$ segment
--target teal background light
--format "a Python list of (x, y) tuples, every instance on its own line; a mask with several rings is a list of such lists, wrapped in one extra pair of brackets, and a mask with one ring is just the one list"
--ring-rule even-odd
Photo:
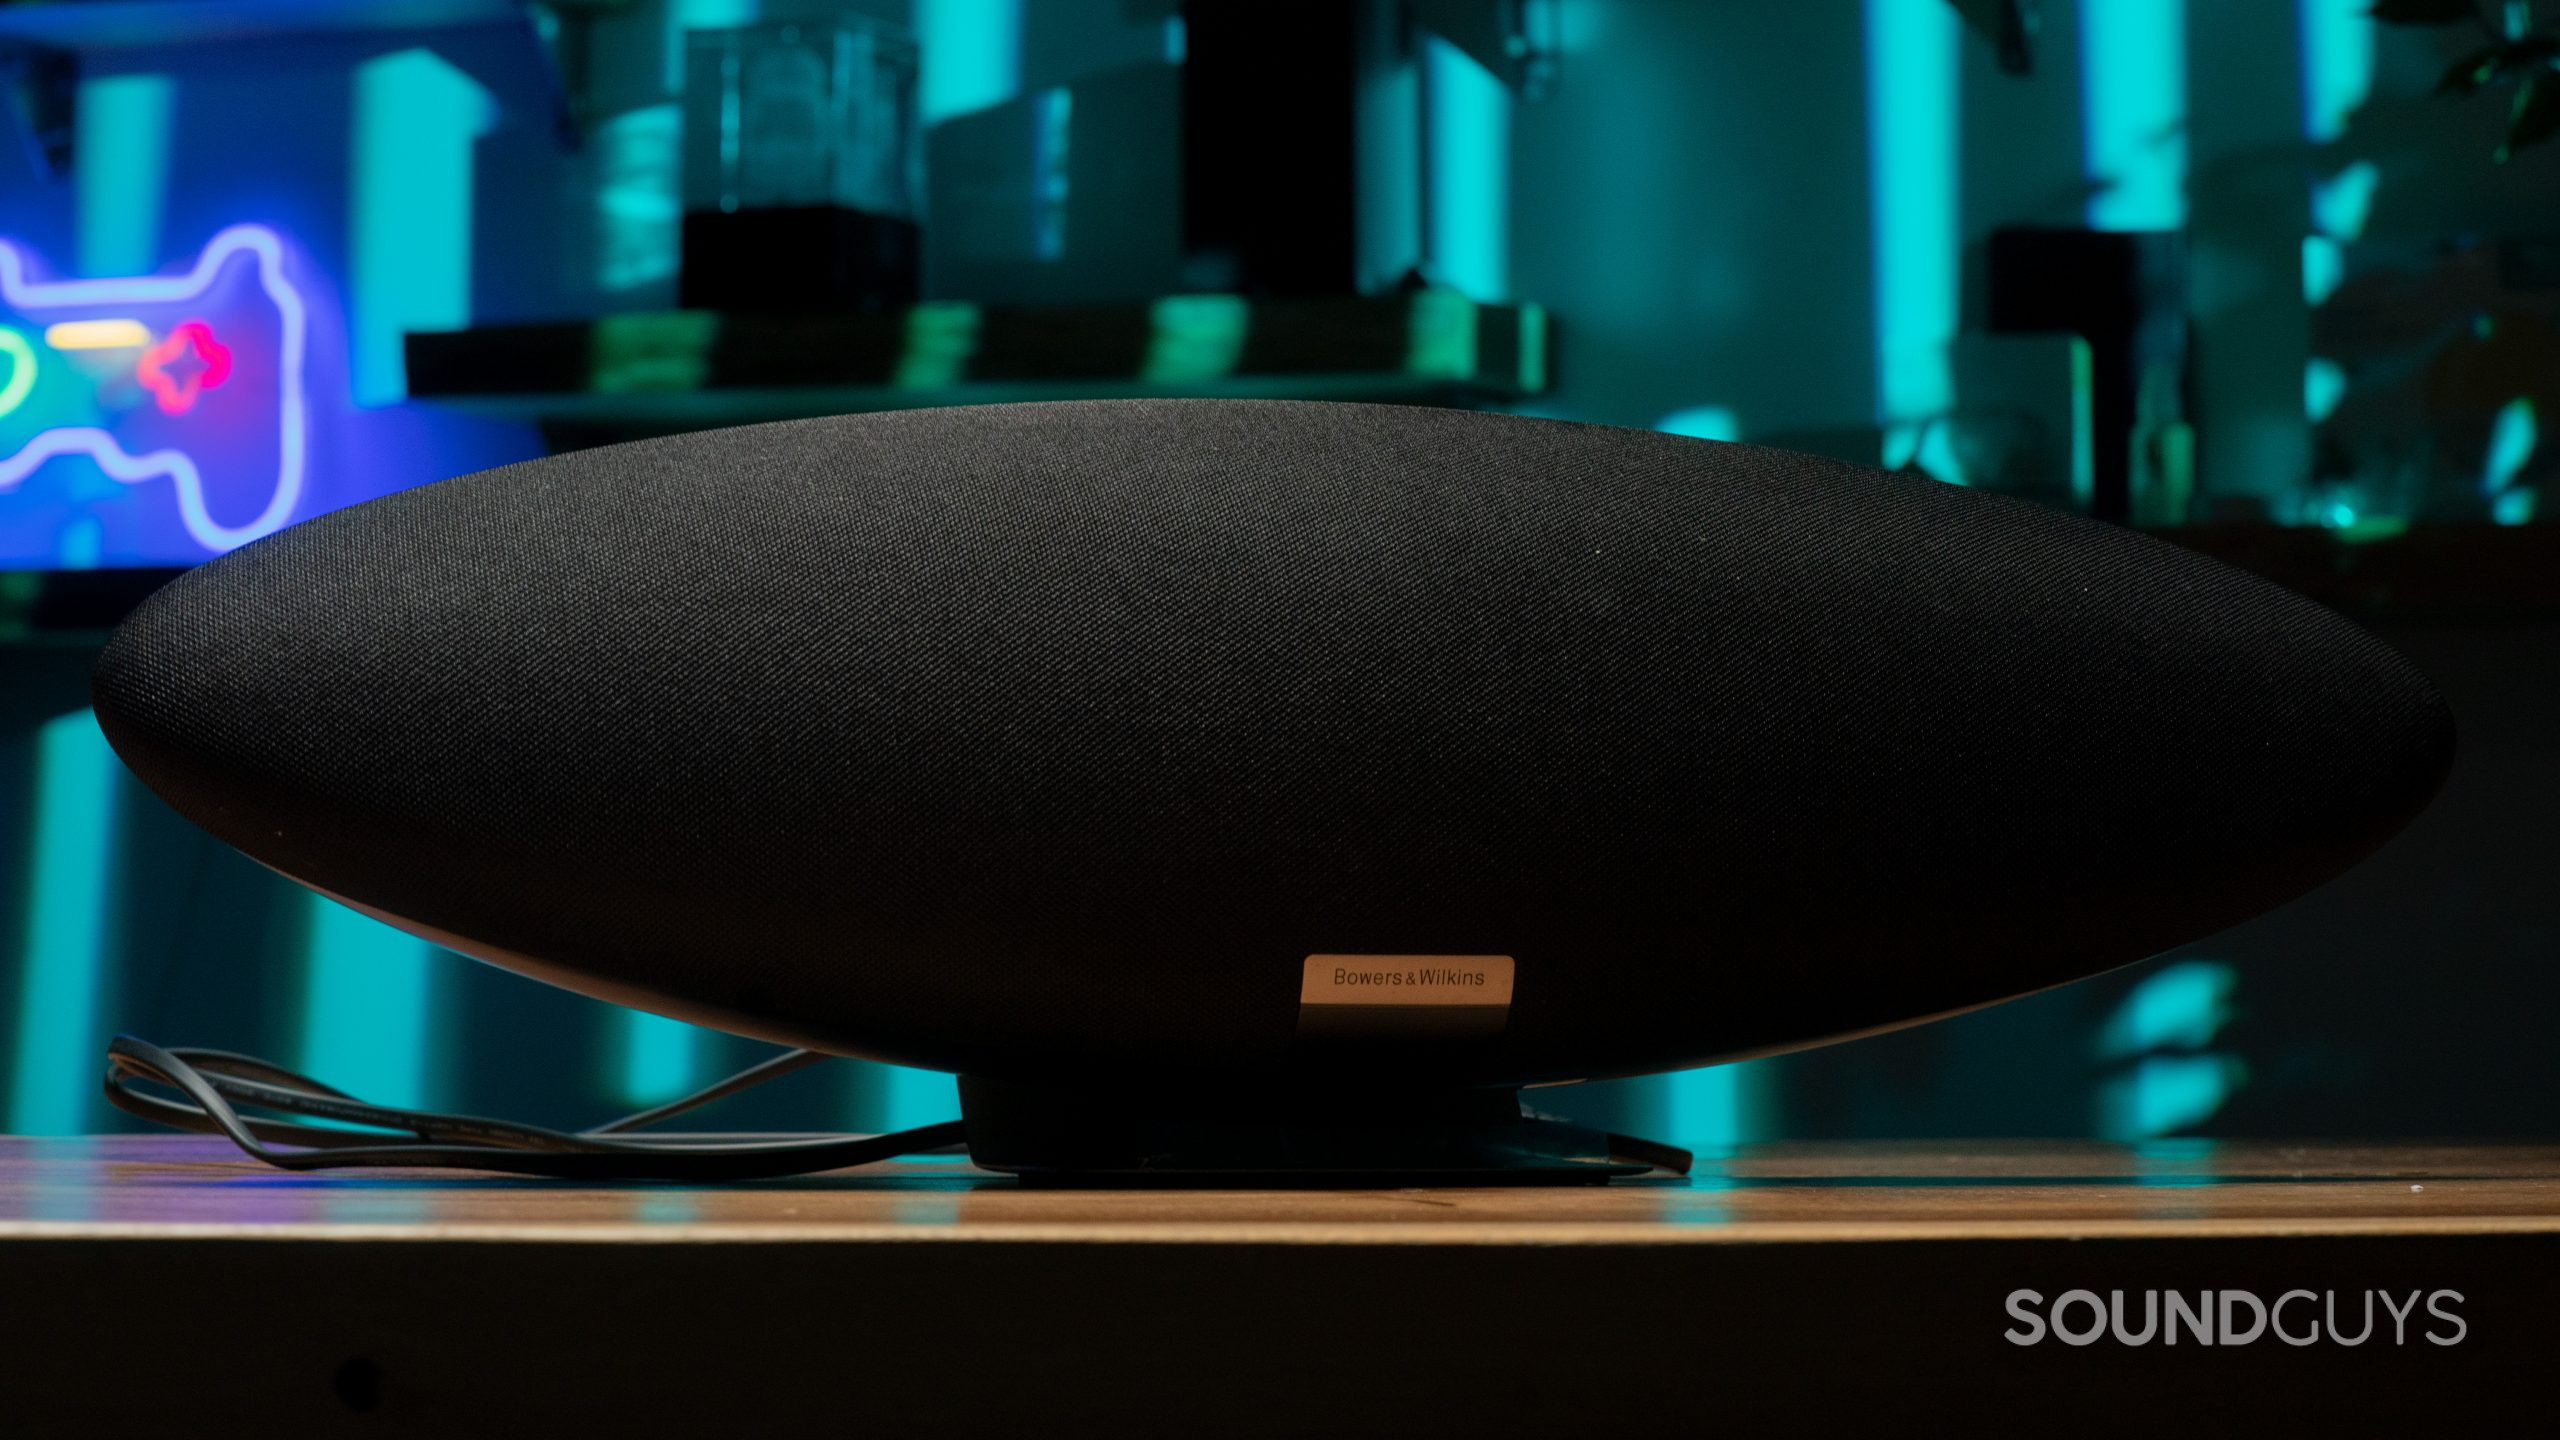
[(918, 43), (920, 119), (926, 125), (1008, 101), (1021, 89), (1023, 0), (915, 0), (912, 24)]
[(1652, 428), (1663, 433), (1710, 440), (1734, 441), (1740, 438), (1739, 422), (1733, 410), (1720, 406), (1695, 406), (1681, 409), (1664, 416), (1655, 422)]
[(2533, 457), (2539, 443), (2536, 408), (2530, 398), (2518, 397), (2505, 402), (2495, 415), (2485, 457), (2482, 484), (2484, 493), (2495, 496), (2506, 490), (2517, 475)]
[(1764, 1137), (1770, 1070), (1762, 1062), (1743, 1062), (1683, 1071), (1662, 1078), (1663, 1140), (1694, 1150), (1711, 1152)]
[(877, 1077), (877, 1113), (872, 1122), (883, 1133), (895, 1132), (959, 1118), (960, 1112), (955, 1077), (949, 1074), (900, 1066), (879, 1065), (872, 1067)]
[(1435, 36), (1428, 42), (1422, 86), (1426, 107), (1426, 241), (1438, 281), (1478, 301), (1507, 299), (1510, 132), (1510, 95), (1506, 88), (1470, 55)]
[(2163, 230), (2185, 225), (2187, 152), (2185, 0), (2081, 0), (2079, 12), (2085, 174), (2094, 187), (2086, 206), (2089, 226), (2102, 230)]
[(430, 1084), (429, 1057), (448, 1047), (452, 1038), (434, 1023), (435, 982), (443, 957), (426, 942), (329, 899), (313, 893), (306, 900), (305, 990), (298, 1069), (373, 1103), (415, 1108), (437, 1103)]
[(2363, 234), (2381, 177), (2379, 167), (2367, 159), (2350, 163), (2336, 175), (2315, 185), (2312, 203), (2315, 229), (2322, 235), (2349, 242)]
[(167, 75), (134, 74), (95, 78), (80, 85), (76, 112), (82, 159), (76, 171), (80, 271), (91, 278), (150, 274), (160, 263), (175, 85)]
[(2187, 959), (2166, 964), (2144, 976), (2103, 1023), (2096, 1038), (2098, 1058), (2125, 1067), (2100, 1085), (2095, 1128), (2104, 1139), (2132, 1140), (2158, 1136), (2199, 1124), (2216, 1114), (2249, 1077), (2241, 1058), (2209, 1049), (2234, 1017), (2238, 974), (2230, 965), (2213, 960)]
[(395, 404), (406, 395), (404, 336), (407, 331), (460, 328), (471, 319), (474, 145), (497, 118), (492, 97), (478, 83), (428, 49), (411, 49), (371, 60), (357, 68), (351, 130), (351, 250), (350, 359), (357, 402), (368, 405)]
[(50, 719), (38, 731), (33, 793), (29, 911), (20, 957), (21, 980), (6, 1130), (21, 1134), (67, 1134), (82, 1131), (96, 1087), (104, 1038), (98, 1031), (109, 909), (117, 847), (116, 780), (122, 769), (89, 710)]
[(2530, 463), (2540, 446), (2537, 411), (2531, 399), (2519, 396), (2503, 405), (2494, 417), (2482, 479), (2483, 490), (2490, 499), (2492, 522), (2504, 525), (2520, 525), (2532, 521), (2539, 493), (2534, 486), (2515, 484), (2518, 475)]
[(1865, 43), (1878, 417), (1888, 425), (1887, 464), (1900, 464), (1918, 441), (1915, 423), (1942, 413), (1953, 404), (1954, 388), (1948, 349), (1958, 329), (1960, 291), (1958, 22), (1954, 8), (1940, 0), (1865, 0)]
[(2338, 362), (2324, 357), (2315, 356), (2308, 361), (2305, 372), (2304, 401), (2306, 415), (2315, 422), (2327, 419), (2334, 412), (2345, 396), (2348, 384), (2346, 372)]
[[(2370, 96), (2375, 74), (2375, 26), (2366, 0), (2298, 0), (2303, 136), (2313, 147), (2326, 147), (2345, 135), (2350, 118)], [(2310, 205), (2316, 233), (2304, 237), (2302, 278), (2306, 304), (2325, 304), (2345, 278), (2344, 244), (2362, 231), (2379, 174), (2368, 162), (2355, 162), (2334, 175), (2315, 175)], [(2307, 363), (2304, 388), (2304, 414), (2314, 425), (2327, 419), (2343, 398), (2347, 387), (2345, 371), (2328, 357), (2314, 356)]]
[(1056, 262), (1066, 255), (1071, 178), (1070, 161), (1074, 91), (1062, 85), (1041, 91), (1035, 113), (1037, 136), (1035, 143), (1032, 251), (1043, 262)]
[(604, 292), (624, 292), (672, 281), (679, 269), (681, 204), (681, 107), (670, 102), (636, 108), (596, 125), (592, 141), (599, 172), (595, 193), (597, 287)]
[[(175, 87), (170, 77), (156, 74), (102, 76), (81, 82), (76, 97), (76, 122), (86, 160), (75, 168), (78, 268), (88, 278), (150, 275), (160, 265)], [(58, 533), (55, 563), (65, 568), (96, 568), (104, 561), (103, 524), (94, 513), (66, 522)], [(116, 486), (100, 480), (100, 495), (113, 496)]]
[(2345, 274), (2345, 252), (2338, 241), (2323, 234), (2304, 237), (2302, 255), (2303, 296), (2306, 303), (2315, 307), (2327, 301), (2343, 281)]
[[(738, 29), (757, 23), (763, 8), (758, 0), (661, 0), (658, 37), (661, 59), (660, 96), (679, 103), (685, 89), (689, 31)], [(677, 154), (664, 158), (665, 174), (663, 180), (643, 180), (641, 184), (653, 188), (663, 185), (675, 204), (681, 205), (681, 177)], [(672, 274), (674, 240), (671, 235), (666, 242)], [(679, 129), (676, 142), (679, 155), (681, 147)]]
[(668, 94), (680, 94), (683, 89), (687, 31), (730, 29), (753, 24), (759, 19), (762, 7), (757, 0), (663, 0), (661, 45), (664, 58), (663, 86)]
[(2304, 135), (2313, 143), (2324, 145), (2344, 135), (2349, 116), (2365, 102), (2373, 85), (2375, 36), (2369, 0), (2299, 0)]
[(2246, 1065), (2237, 1057), (2221, 1054), (2164, 1054), (2142, 1058), (2129, 1076), (2107, 1083), (2100, 1091), (2097, 1131), (2100, 1138), (2124, 1141), (2160, 1136), (2205, 1122), (2221, 1109), (2232, 1092), (2247, 1078)]
[(702, 1053), (710, 1033), (679, 1021), (641, 1011), (624, 1011), (613, 1016), (617, 1061), (613, 1089), (620, 1100), (635, 1107), (652, 1106), (680, 1096), (704, 1083)]
[(2237, 984), (2237, 974), (2226, 964), (2203, 960), (2183, 960), (2165, 965), (2142, 978), (2100, 1030), (2099, 1049), (2105, 1058), (2128, 1058), (2169, 1047), (2200, 1049), (2210, 1044), (2232, 1015), (2231, 998)]

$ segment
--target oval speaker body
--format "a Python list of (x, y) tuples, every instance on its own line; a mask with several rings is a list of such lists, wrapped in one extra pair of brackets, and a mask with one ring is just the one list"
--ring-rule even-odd
[(98, 717), (133, 770), (189, 818), (278, 871), (470, 954), (606, 999), (794, 1045), (1004, 1079), (1182, 1074), (1233, 1081), (1390, 1072), (1482, 1085), (1621, 1075), (1770, 1052), (1931, 1018), (2084, 976), (2208, 934), (2310, 889), (2363, 856), (2421, 808), (2450, 762), (2452, 723), (2436, 694), (2386, 646), (2303, 599), (2166, 543), (1998, 497), (1793, 454), (1618, 429), (1423, 409), (1267, 402), (1127, 401), (931, 410), (769, 425), (565, 454), (392, 495), (298, 525), (183, 575), (132, 616), (98, 666)]

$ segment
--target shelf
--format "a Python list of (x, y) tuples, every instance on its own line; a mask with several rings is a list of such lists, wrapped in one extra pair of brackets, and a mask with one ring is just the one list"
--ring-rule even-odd
[[(83, 3), (0, 4), (0, 40), (77, 51), (181, 45), (305, 34), (432, 30), (523, 22), (530, 8), (526, 0), (87, 0)], [(612, 8), (591, 2), (580, 9)]]
[(2149, 533), (2261, 576), (2357, 619), (2389, 621), (2486, 618), (2507, 620), (2560, 614), (2560, 524), (2506, 526), (2478, 523), (2445, 523), (2346, 530), (2266, 525), (2228, 525), (2157, 529)]
[(577, 99), (565, 81), (560, 60), (562, 43), (583, 44), (571, 27), (586, 18), (623, 9), (629, 0), (371, 0), (57, 0), (57, 4), (0, 2), (0, 75), (15, 79), (9, 117), (23, 132), (37, 163), (57, 180), (69, 174), (74, 148), (80, 54), (99, 51), (186, 46), (328, 34), (427, 32), (472, 27), (506, 27), (523, 37), (538, 58), (555, 135), (573, 150), (581, 141)]
[(181, 572), (178, 568), (150, 568), (0, 572), (0, 645), (47, 644), (94, 645), (148, 595)]
[[(1385, 1190), (1042, 1190), (947, 1160), (736, 1186), (517, 1183), (420, 1172), (288, 1177), (243, 1161), (219, 1138), (0, 1139), (0, 1372), (16, 1434), (473, 1434), (504, 1430), (623, 1436), (827, 1433), (935, 1434), (1566, 1435), (1612, 1429), (1783, 1435), (1888, 1431), (2005, 1434), (2069, 1413), (2217, 1434), (2532, 1433), (2550, 1405), (2539, 1369), (2560, 1339), (2551, 1293), (2560, 1220), (2560, 1148), (2544, 1145), (2001, 1142), (1791, 1143), (1719, 1147), (1687, 1178), (1612, 1185)], [(2145, 1341), (2162, 1287), (2224, 1286), (2221, 1313), (2144, 1345), (2057, 1339), (2091, 1322), (2072, 1296), (2126, 1294)], [(147, 1316), (215, 1316), (248, 1345), (134, 1343)], [(2396, 1328), (2369, 1291), (2437, 1296)], [(2367, 1346), (2294, 1348), (2326, 1329)]]
[(1548, 329), (1538, 307), (1483, 305), (1442, 290), (1405, 295), (1249, 302), (1233, 295), (1179, 296), (1142, 304), (1081, 308), (998, 307), (938, 301), (900, 310), (796, 315), (688, 311), (609, 316), (596, 321), (488, 327), (407, 337), (410, 397), (473, 412), (623, 436), (856, 411), (1038, 399), (1185, 396), (1350, 399), (1443, 404), (1499, 403), (1543, 389)]

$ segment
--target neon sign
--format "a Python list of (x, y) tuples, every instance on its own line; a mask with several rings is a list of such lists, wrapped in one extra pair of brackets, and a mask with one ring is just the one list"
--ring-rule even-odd
[(283, 527), (303, 496), (309, 439), (305, 371), (309, 321), (306, 304), (285, 273), (284, 245), (273, 230), (240, 224), (215, 234), (187, 271), (174, 275), (38, 281), (15, 245), (0, 246), (0, 490), (0, 522), (7, 521), (8, 499), (53, 461), (86, 461), (110, 480), (130, 486), (166, 480), (188, 539), (208, 552), (224, 552)]

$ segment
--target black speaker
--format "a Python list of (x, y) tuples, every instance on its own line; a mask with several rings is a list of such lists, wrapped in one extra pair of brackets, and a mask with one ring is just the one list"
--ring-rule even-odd
[(98, 717), (134, 771), (189, 818), (282, 874), (454, 949), (601, 998), (792, 1045), (963, 1073), (971, 1095), (1449, 1095), (1758, 1056), (1952, 1014), (2153, 955), (2298, 896), (2357, 861), (2420, 809), (2449, 765), (2453, 725), (2438, 695), (2385, 645), (2304, 599), (2162, 541), (1991, 495), (1784, 452), (1602, 427), (1424, 409), (1274, 402), (1124, 401), (944, 409), (765, 425), (565, 454), (395, 494), (295, 526), (179, 577), (132, 615), (97, 667)]

